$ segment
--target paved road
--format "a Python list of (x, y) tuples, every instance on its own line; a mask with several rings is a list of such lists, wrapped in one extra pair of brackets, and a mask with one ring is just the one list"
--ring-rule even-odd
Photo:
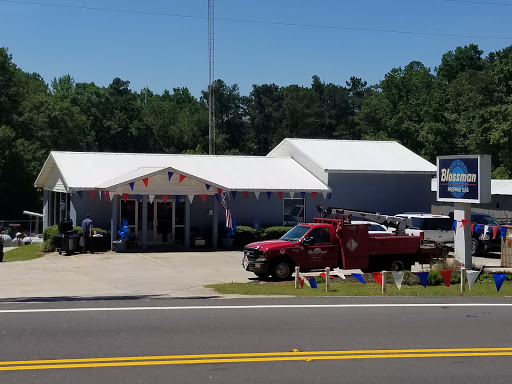
[[(107, 301), (35, 303), (0, 303), (0, 374), (4, 383), (299, 383), (338, 383), (343, 382), (386, 383), (407, 382), (452, 384), (474, 382), (489, 383), (512, 382), (512, 345), (511, 298), (305, 298), (236, 300), (232, 299)], [(437, 349), (427, 353), (420, 349)]]

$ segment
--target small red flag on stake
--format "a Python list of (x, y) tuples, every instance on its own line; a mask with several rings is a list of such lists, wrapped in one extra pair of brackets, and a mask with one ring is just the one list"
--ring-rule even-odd
[(461, 228), (470, 221), (466, 219), (461, 219), (461, 226), (460, 226)]
[(280, 200), (282, 199), (283, 193), (284, 192), (277, 192), (278, 195)]
[(90, 190), (89, 193), (90, 191), (90, 195), (91, 199), (94, 199), (96, 194), (96, 190)]
[(180, 173), (179, 178), (179, 183), (180, 183), (187, 177), (185, 175), (181, 175)]
[(142, 179), (143, 182), (146, 187), (148, 186), (148, 178), (146, 178)]
[(168, 196), (169, 195), (163, 195), (162, 198), (165, 204), (167, 202)]
[(452, 272), (452, 270), (442, 270), (444, 271), (440, 271), (441, 276), (442, 275), (444, 282), (448, 289), (450, 287)]
[(247, 191), (243, 191), (244, 198), (246, 198), (247, 200), (248, 194), (250, 192)]
[(203, 203), (205, 203), (207, 196), (207, 194), (201, 194), (201, 198)]
[(383, 282), (382, 281), (382, 274), (379, 272), (372, 272), (371, 274), (378, 284), (382, 286)]
[(315, 198), (316, 200), (317, 192), (312, 192), (312, 196), (314, 200)]
[(304, 279), (300, 277), (299, 276), (301, 288), (304, 288)]
[(122, 196), (125, 203), (126, 203), (129, 195), (128, 193), (123, 193)]

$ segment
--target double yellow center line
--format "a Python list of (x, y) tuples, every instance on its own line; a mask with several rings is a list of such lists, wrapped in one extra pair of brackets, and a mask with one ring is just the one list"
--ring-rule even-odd
[(313, 351), (303, 352), (295, 350), (294, 352), (244, 353), (236, 354), (214, 354), (124, 357), (72, 359), (44, 360), (9, 361), (0, 361), (0, 371), (84, 368), (136, 366), (169, 365), (202, 364), (232, 363), (268, 362), (291, 361), (338, 360), (355, 359), (409, 358), (446, 357), (477, 357), (500, 356), (512, 356), (512, 348), (458, 348), (456, 349), (412, 349), (390, 350), (363, 350), (341, 351)]

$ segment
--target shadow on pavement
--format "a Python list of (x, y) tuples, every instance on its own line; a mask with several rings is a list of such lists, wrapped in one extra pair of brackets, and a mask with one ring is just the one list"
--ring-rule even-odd
[(67, 302), (76, 302), (99, 301), (122, 301), (145, 300), (157, 299), (160, 300), (180, 300), (184, 299), (191, 300), (203, 300), (219, 298), (221, 296), (208, 296), (186, 297), (175, 297), (159, 295), (132, 295), (128, 296), (93, 296), (89, 297), (75, 296), (40, 297), (7, 298), (0, 299), (0, 303), (23, 303), (28, 302), (32, 303), (37, 302), (44, 303)]

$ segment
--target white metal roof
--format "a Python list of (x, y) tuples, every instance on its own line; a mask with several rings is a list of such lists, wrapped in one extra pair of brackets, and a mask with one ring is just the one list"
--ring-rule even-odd
[(336, 140), (316, 139), (285, 139), (266, 156), (271, 157), (292, 157), (295, 150), (326, 172), (394, 172), (435, 174), (436, 166), (395, 141)]
[[(508, 179), (491, 179), (491, 195), (512, 195), (512, 180)], [(431, 192), (437, 192), (437, 178), (433, 178), (431, 184)]]
[(320, 181), (291, 158), (252, 157), (242, 156), (175, 155), (169, 154), (138, 154), (87, 152), (61, 152), (53, 151), (49, 156), (35, 183), (36, 187), (44, 188), (46, 180), (56, 167), (69, 190), (105, 189), (122, 186), (126, 187), (130, 181), (139, 181), (145, 177), (151, 177), (162, 179), (168, 171), (187, 176), (189, 180), (193, 179), (204, 188), (204, 182), (226, 190), (253, 191), (307, 191), (329, 192), (330, 188)]

